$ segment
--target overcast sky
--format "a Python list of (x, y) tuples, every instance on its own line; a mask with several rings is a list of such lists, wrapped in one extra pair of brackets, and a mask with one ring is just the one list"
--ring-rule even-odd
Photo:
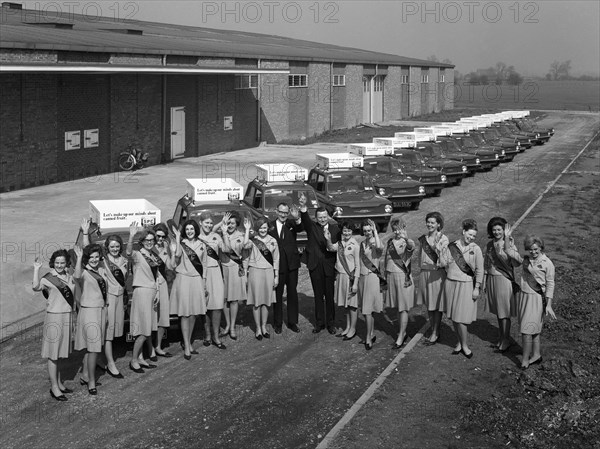
[(425, 59), (434, 54), (439, 60), (450, 59), (462, 73), (489, 67), (500, 61), (514, 66), (518, 72), (527, 75), (545, 75), (553, 61), (572, 60), (572, 75), (600, 74), (600, 2), (596, 0), (582, 1), (445, 1), (441, 2), (358, 0), (330, 1), (294, 1), (268, 0), (232, 2), (228, 1), (170, 1), (147, 0), (137, 2), (127, 1), (75, 1), (66, 0), (52, 2), (34, 1), (24, 2), (29, 9), (58, 8), (93, 15), (99, 10), (104, 16), (173, 23), (211, 28), (240, 30), (279, 35)]

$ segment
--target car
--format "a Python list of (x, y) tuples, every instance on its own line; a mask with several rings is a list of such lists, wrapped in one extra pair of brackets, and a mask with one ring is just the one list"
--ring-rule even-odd
[(436, 142), (448, 158), (459, 161), (467, 167), (467, 176), (474, 176), (475, 172), (481, 171), (481, 165), (479, 157), (477, 156), (462, 150), (454, 140), (445, 139), (439, 138)]
[(501, 138), (509, 139), (511, 141), (516, 141), (521, 146), (527, 149), (531, 148), (532, 144), (532, 140), (535, 140), (539, 135), (535, 133), (531, 133), (523, 132), (518, 129), (514, 123), (503, 123), (501, 124), (497, 124), (492, 127)]
[(517, 154), (521, 151), (519, 141), (513, 144), (506, 142), (502, 142), (498, 139), (490, 132), (486, 135), (485, 131), (475, 130), (468, 133), (477, 145), (487, 145), (497, 149), (501, 149), (503, 153), (504, 157), (500, 162), (511, 162)]
[(387, 156), (367, 157), (364, 161), (364, 167), (367, 172), (372, 175), (381, 174), (386, 174), (398, 176), (404, 176), (421, 183), (424, 188), (425, 196), (440, 196), (443, 188), (447, 186), (447, 176), (436, 169), (429, 168), (421, 164), (421, 158), (413, 153), (418, 162), (416, 163), (413, 157), (400, 154), (399, 156)]
[[(467, 136), (439, 136), (439, 141), (446, 143), (452, 151), (460, 150), (458, 151), (474, 155), (479, 159), (480, 166), (476, 171), (489, 171), (500, 163), (499, 156), (495, 151), (486, 149), (480, 149), (471, 139), (467, 139)], [(457, 145), (452, 149), (453, 144)]]
[(363, 221), (367, 219), (373, 220), (380, 231), (386, 230), (392, 215), (393, 207), (391, 202), (386, 198), (378, 194), (368, 173), (361, 168), (356, 167), (344, 168), (331, 168), (327, 165), (323, 166), (318, 165), (310, 171), (308, 178), (308, 184), (314, 188), (319, 201), (328, 211), (331, 216), (339, 223), (348, 220), (356, 231), (360, 230)]
[(446, 176), (447, 184), (451, 186), (461, 186), (463, 178), (467, 176), (468, 172), (467, 166), (461, 162), (447, 157), (440, 145), (433, 142), (419, 142), (417, 146), (413, 149), (395, 149), (394, 153), (396, 157), (402, 158), (404, 160), (410, 160), (414, 164), (420, 164), (430, 168), (437, 169)]
[(534, 133), (538, 136), (531, 142), (537, 145), (542, 145), (550, 140), (551, 136), (555, 133), (553, 128), (541, 129), (537, 128), (534, 123), (529, 120), (521, 119), (513, 119), (513, 121), (520, 130), (524, 132)]
[(422, 183), (415, 179), (402, 173), (402, 169), (399, 162), (388, 156), (380, 156), (378, 157), (368, 157), (364, 159), (364, 170), (370, 175), (377, 192), (391, 201), (393, 208), (409, 208), (412, 210), (417, 210), (426, 193), (425, 187)]
[(497, 155), (497, 165), (505, 160), (506, 156), (506, 150), (500, 146), (491, 145), (486, 142), (482, 139), (478, 139), (474, 136), (478, 133), (476, 132), (472, 132), (467, 134), (460, 136), (460, 141), (463, 149), (467, 150), (480, 150), (477, 154), (481, 155), (483, 151), (492, 152)]

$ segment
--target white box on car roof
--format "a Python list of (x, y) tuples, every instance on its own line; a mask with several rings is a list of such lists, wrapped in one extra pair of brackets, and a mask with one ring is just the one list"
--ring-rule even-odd
[(434, 141), (436, 138), (434, 131), (429, 127), (417, 127), (412, 131), (415, 133), (417, 141)]
[(442, 125), (437, 125), (430, 127), (432, 130), (434, 134), (436, 139), (437, 139), (438, 136), (450, 136), (453, 134), (453, 130), (450, 127)]
[(387, 143), (383, 142), (375, 142), (375, 138), (373, 143), (360, 143), (348, 144), (348, 151), (362, 156), (393, 155), (393, 146)]
[(138, 225), (150, 227), (161, 222), (161, 213), (160, 209), (145, 199), (119, 199), (117, 200), (94, 200), (90, 201), (90, 216), (93, 222), (98, 224), (101, 230), (120, 228), (128, 228), (133, 222), (137, 222)]
[(331, 169), (335, 169), (359, 167), (363, 167), (363, 158), (364, 157), (349, 153), (322, 153), (316, 155), (316, 162), (319, 166)]
[(392, 153), (394, 148), (414, 148), (416, 145), (415, 137), (414, 134), (410, 136), (396, 137), (379, 137), (373, 138), (373, 143), (380, 145), (388, 146), (392, 147)]
[(292, 182), (298, 180), (306, 180), (308, 176), (308, 170), (305, 168), (293, 163), (272, 163), (268, 164), (256, 164), (257, 170), (257, 178), (269, 182)]
[(470, 129), (468, 124), (463, 122), (449, 123), (444, 122), (442, 125), (443, 126), (451, 128), (453, 134), (460, 133), (467, 133)]
[(198, 179), (186, 179), (187, 183), (187, 194), (196, 202), (204, 203), (217, 202), (226, 202), (232, 200), (243, 199), (243, 187), (233, 179), (229, 178), (200, 178)]

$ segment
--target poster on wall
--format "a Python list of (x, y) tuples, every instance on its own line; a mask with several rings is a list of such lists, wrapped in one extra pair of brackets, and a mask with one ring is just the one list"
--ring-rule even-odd
[(224, 130), (232, 130), (233, 128), (233, 117), (231, 116), (225, 116), (224, 119)]

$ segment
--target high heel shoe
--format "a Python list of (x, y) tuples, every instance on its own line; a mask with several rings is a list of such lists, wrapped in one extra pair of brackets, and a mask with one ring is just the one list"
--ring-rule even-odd
[(90, 388), (92, 389), (88, 389), (88, 393), (91, 395), (97, 395), (97, 389), (95, 388)]
[(145, 373), (144, 369), (140, 368), (134, 368), (131, 362), (130, 361), (129, 366), (130, 370), (134, 372), (139, 374), (144, 373)]
[(255, 338), (260, 341), (264, 340), (263, 339), (263, 335), (261, 334), (257, 334), (259, 335), (255, 335)]
[(226, 346), (221, 342), (217, 343), (214, 341), (212, 341), (212, 344), (219, 349), (224, 350), (226, 349)]
[(356, 337), (357, 334), (356, 333), (350, 337), (347, 336), (349, 335), (344, 335), (342, 339), (342, 341), (349, 341)]
[(54, 394), (52, 390), (50, 390), (51, 397), (56, 400), (62, 402), (67, 401), (68, 399), (64, 394), (58, 395), (58, 396)]
[(73, 390), (65, 387), (66, 388), (60, 388), (59, 386), (59, 388), (63, 394), (68, 394), (73, 393)]
[(464, 356), (468, 359), (471, 359), (473, 356), (474, 355), (472, 351), (468, 354), (464, 351), (465, 350), (461, 348), (461, 351)]
[(115, 374), (112, 372), (110, 370), (108, 366), (106, 366), (105, 370), (111, 377), (119, 379), (123, 379), (125, 377), (121, 374), (123, 373), (118, 372)]
[[(80, 385), (85, 386), (87, 386), (88, 385), (88, 381), (87, 381), (82, 378), (80, 378)], [(100, 382), (96, 382), (96, 386), (101, 386), (102, 384)]]
[(401, 343), (399, 344), (395, 343), (393, 347), (393, 349), (401, 349), (405, 344), (408, 338), (408, 337), (406, 334), (405, 336)]

